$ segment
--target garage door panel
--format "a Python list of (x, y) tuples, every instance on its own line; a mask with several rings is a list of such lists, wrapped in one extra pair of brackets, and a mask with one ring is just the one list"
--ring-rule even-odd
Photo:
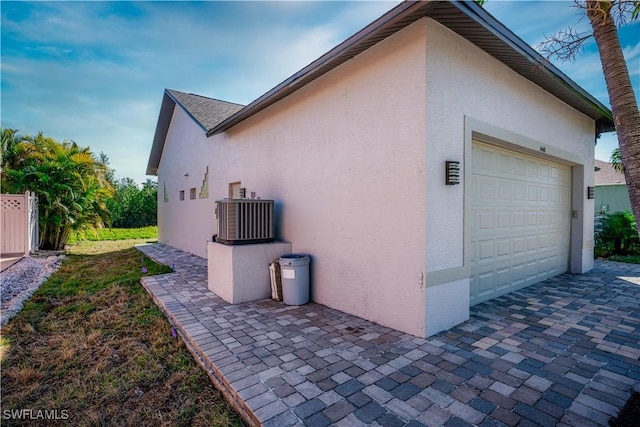
[(549, 257), (543, 257), (538, 260), (538, 277), (540, 277), (545, 276), (549, 274), (551, 270), (553, 270)]
[(504, 154), (503, 153), (499, 153), (498, 152), (496, 161), (497, 160), (499, 164), (498, 166), (498, 170), (509, 175), (513, 174), (512, 169), (512, 157)]
[(477, 275), (475, 280), (477, 283), (477, 292), (480, 294), (485, 294), (489, 292), (493, 289), (494, 278), (493, 271), (488, 271), (490, 272), (481, 273)]
[(541, 211), (539, 211), (538, 220), (538, 224), (539, 226), (544, 228), (548, 227), (549, 223), (549, 211), (545, 210)]
[(510, 257), (512, 252), (511, 247), (511, 238), (507, 237), (496, 239), (496, 258), (499, 260), (505, 258)]
[(562, 217), (565, 213), (557, 210), (553, 210), (549, 212), (549, 225), (553, 228), (559, 228), (562, 224)]
[(494, 240), (484, 240), (478, 242), (478, 263), (487, 262), (494, 262)]
[(550, 239), (548, 234), (544, 233), (538, 235), (538, 248), (541, 250), (552, 250), (554, 246), (550, 245)]
[(512, 195), (512, 183), (506, 180), (502, 180), (497, 183), (497, 202), (501, 203), (502, 205), (506, 204), (510, 204)]
[(477, 218), (477, 223), (476, 227), (477, 233), (481, 235), (484, 233), (493, 233), (495, 226), (494, 219), (495, 211), (487, 209), (483, 209), (478, 211)]
[(527, 162), (525, 158), (520, 156), (512, 156), (513, 168), (513, 173), (514, 177), (522, 179), (526, 177), (527, 173)]
[(526, 203), (526, 185), (523, 183), (514, 182), (512, 185), (513, 191), (513, 198), (512, 200), (517, 203), (524, 204)]
[(550, 167), (546, 164), (539, 164), (539, 174), (540, 182), (548, 182), (550, 177)]
[(514, 284), (523, 284), (526, 277), (526, 264), (523, 262), (520, 263), (516, 263), (512, 264), (511, 268), (512, 274), (512, 280)]
[(475, 304), (540, 281), (566, 271), (568, 267), (570, 198), (570, 168), (547, 160), (481, 143), (474, 143), (471, 166), (475, 193), (471, 198), (472, 222), (470, 228), (471, 272), (471, 304)]
[[(495, 273), (495, 280), (497, 284), (497, 289), (503, 289), (511, 286), (511, 268), (509, 267), (495, 270), (494, 275)], [(486, 292), (493, 292), (493, 289), (491, 289)]]
[(516, 230), (520, 229), (520, 231), (524, 231), (526, 228), (526, 214), (525, 210), (514, 210), (512, 213), (512, 221), (513, 229)]
[(550, 171), (550, 183), (562, 185), (564, 183), (570, 181), (570, 174), (566, 168), (563, 168), (552, 165)]
[(496, 155), (495, 151), (485, 147), (479, 147), (477, 154), (477, 168), (479, 172), (485, 171), (490, 171), (494, 169), (495, 161), (495, 155)]
[(512, 213), (507, 210), (502, 210), (496, 213), (497, 219), (496, 217), (497, 222), (496, 227), (498, 231), (509, 232), (511, 228), (511, 219)]
[(478, 190), (477, 194), (479, 203), (494, 203), (496, 199), (495, 194), (495, 188), (496, 184), (487, 179), (483, 179), (478, 182)]
[(542, 204), (547, 205), (549, 204), (551, 199), (551, 194), (550, 196), (551, 189), (546, 187), (541, 187), (539, 191), (539, 202)]
[(534, 282), (537, 277), (539, 272), (538, 263), (538, 259), (533, 259), (535, 260), (531, 260), (526, 263), (526, 270), (527, 274), (526, 279), (527, 282)]
[(512, 237), (512, 256), (524, 255), (526, 251), (526, 240), (525, 236), (519, 235), (520, 236), (516, 236)]
[(537, 205), (537, 204), (539, 200), (538, 193), (539, 193), (539, 189), (537, 185), (527, 185), (527, 203)]

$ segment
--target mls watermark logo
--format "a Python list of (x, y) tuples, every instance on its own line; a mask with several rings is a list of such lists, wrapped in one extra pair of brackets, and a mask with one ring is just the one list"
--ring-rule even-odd
[(69, 411), (65, 409), (46, 409), (42, 410), (26, 409), (14, 409), (10, 410), (2, 410), (2, 420), (69, 420)]

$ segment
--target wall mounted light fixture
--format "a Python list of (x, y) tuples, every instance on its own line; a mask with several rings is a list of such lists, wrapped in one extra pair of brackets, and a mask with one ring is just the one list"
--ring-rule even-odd
[(445, 169), (446, 185), (455, 185), (460, 183), (460, 172), (459, 161), (445, 161)]
[(587, 187), (587, 199), (595, 199), (595, 188), (593, 187)]

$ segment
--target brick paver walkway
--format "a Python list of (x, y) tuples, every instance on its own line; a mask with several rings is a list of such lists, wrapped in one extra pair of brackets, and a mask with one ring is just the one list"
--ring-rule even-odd
[(580, 426), (604, 425), (627, 400), (632, 389), (640, 390), (640, 266), (598, 261), (594, 270), (586, 275), (563, 275), (471, 308), (471, 320), (429, 339), (417, 338), (314, 303), (296, 307), (268, 300), (231, 306), (207, 289), (206, 260), (159, 244), (137, 247), (156, 261), (173, 266), (175, 273), (143, 278), (142, 283), (178, 330), (193, 353), (249, 424), (284, 427), (293, 425), (326, 426), (378, 425), (383, 426), (469, 426), (561, 425)]

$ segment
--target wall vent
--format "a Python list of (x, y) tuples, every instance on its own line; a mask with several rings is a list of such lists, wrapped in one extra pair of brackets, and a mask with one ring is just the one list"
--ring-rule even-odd
[(216, 241), (223, 244), (232, 245), (275, 242), (274, 229), (274, 200), (232, 199), (216, 200), (216, 213), (218, 224), (218, 233)]

